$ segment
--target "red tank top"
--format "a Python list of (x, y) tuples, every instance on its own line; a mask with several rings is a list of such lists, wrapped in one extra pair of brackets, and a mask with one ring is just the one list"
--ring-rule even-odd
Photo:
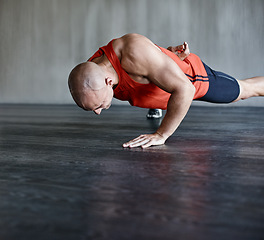
[[(154, 84), (152, 82), (148, 84), (142, 84), (135, 81), (131, 78), (128, 74), (121, 66), (120, 61), (117, 56), (112, 46), (112, 41), (107, 45), (102, 47), (87, 61), (92, 61), (93, 59), (105, 54), (106, 56), (113, 66), (119, 77), (119, 82), (117, 86), (114, 90), (114, 97), (120, 100), (127, 101), (133, 106), (144, 108), (158, 108), (163, 110), (167, 109), (167, 103), (170, 97), (170, 93), (166, 92), (158, 87)], [(199, 57), (192, 53), (182, 62), (177, 55), (170, 51), (164, 48), (159, 47), (163, 53), (164, 53), (174, 60), (196, 88), (194, 99), (197, 99), (205, 95), (208, 89), (209, 85), (209, 79), (202, 62)]]

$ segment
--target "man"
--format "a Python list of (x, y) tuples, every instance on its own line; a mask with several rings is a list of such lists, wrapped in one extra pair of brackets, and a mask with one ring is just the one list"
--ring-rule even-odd
[(167, 138), (173, 134), (187, 113), (193, 99), (201, 100), (210, 102), (223, 103), (233, 102), (255, 96), (264, 96), (264, 77), (258, 77), (241, 80), (237, 80), (223, 73), (214, 71), (206, 65), (194, 54), (190, 53), (189, 48), (187, 43), (176, 47), (169, 47), (168, 50), (156, 45), (147, 38), (141, 35), (135, 34), (127, 34), (120, 38), (112, 40), (108, 45), (101, 48), (86, 62), (78, 65), (73, 69), (69, 76), (69, 88), (73, 98), (78, 106), (86, 110), (92, 111), (96, 114), (100, 114), (102, 110), (107, 109), (110, 107), (113, 96), (121, 100), (125, 100), (129, 101), (131, 105), (151, 109), (168, 109), (161, 124), (155, 133), (151, 134), (144, 134), (128, 142), (123, 144), (123, 147), (139, 147), (146, 148), (153, 145), (159, 145), (164, 144)]

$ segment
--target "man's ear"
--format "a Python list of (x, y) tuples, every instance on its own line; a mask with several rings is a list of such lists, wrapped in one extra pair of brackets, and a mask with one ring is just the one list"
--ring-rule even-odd
[(108, 76), (105, 80), (106, 85), (111, 86), (112, 88), (113, 84), (113, 80), (109, 77)]

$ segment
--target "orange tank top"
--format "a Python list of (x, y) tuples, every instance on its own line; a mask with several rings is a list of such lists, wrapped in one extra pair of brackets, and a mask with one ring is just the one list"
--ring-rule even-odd
[[(114, 91), (114, 97), (120, 100), (127, 101), (133, 106), (144, 108), (158, 108), (163, 110), (167, 109), (167, 105), (170, 95), (171, 94), (161, 89), (151, 82), (152, 83), (146, 84), (142, 84), (135, 81), (129, 76), (127, 72), (122, 68), (119, 60), (112, 46), (112, 41), (107, 45), (102, 47), (87, 61), (92, 61), (93, 59), (105, 54), (108, 59), (111, 63), (117, 73), (119, 78), (119, 82)], [(192, 53), (182, 62), (177, 55), (170, 51), (164, 48), (159, 47), (163, 53), (164, 53), (174, 60), (196, 88), (194, 99), (200, 98), (204, 96), (208, 90), (209, 84), (209, 79), (202, 62), (199, 57)]]

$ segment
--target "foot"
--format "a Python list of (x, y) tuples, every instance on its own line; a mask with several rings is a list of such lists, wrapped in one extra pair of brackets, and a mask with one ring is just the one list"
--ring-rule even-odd
[(157, 119), (162, 117), (162, 110), (160, 109), (149, 109), (148, 114), (145, 116), (149, 119)]

